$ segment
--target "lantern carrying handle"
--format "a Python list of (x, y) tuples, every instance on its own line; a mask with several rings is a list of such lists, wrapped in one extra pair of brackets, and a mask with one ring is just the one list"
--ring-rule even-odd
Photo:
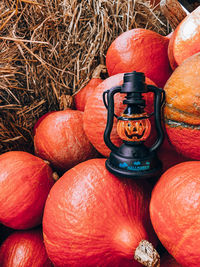
[(164, 134), (163, 129), (161, 123), (162, 107), (165, 101), (165, 91), (162, 89), (152, 85), (147, 85), (147, 91), (149, 92), (153, 92), (155, 96), (154, 105), (154, 115), (155, 125), (157, 132), (158, 137), (157, 138), (155, 142), (150, 148), (150, 152), (152, 152), (156, 150), (162, 143), (164, 139)]
[[(118, 147), (111, 142), (110, 136), (113, 126), (114, 116), (117, 117), (117, 116), (114, 112), (114, 95), (117, 93), (121, 92), (121, 86), (115, 86), (117, 87), (112, 87), (112, 88), (106, 91), (104, 91), (103, 96), (103, 100), (104, 104), (108, 111), (107, 114), (107, 123), (104, 134), (104, 140), (106, 144), (111, 151), (117, 151), (118, 149)], [(107, 102), (106, 99), (106, 95), (107, 97)]]

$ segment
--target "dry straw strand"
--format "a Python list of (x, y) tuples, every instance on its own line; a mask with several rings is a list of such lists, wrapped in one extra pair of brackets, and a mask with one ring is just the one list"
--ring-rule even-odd
[[(151, 8), (149, 1), (119, 0), (30, 0), (1, 0), (0, 7), (0, 149), (1, 153), (11, 150), (20, 150), (33, 151), (33, 127), (38, 118), (49, 111), (62, 109), (72, 105), (72, 96), (88, 82), (95, 68), (100, 64), (105, 64), (106, 51), (113, 40), (123, 32), (133, 28), (147, 28), (164, 35), (168, 33), (168, 26), (160, 11)], [(101, 78), (107, 78), (106, 74)]]

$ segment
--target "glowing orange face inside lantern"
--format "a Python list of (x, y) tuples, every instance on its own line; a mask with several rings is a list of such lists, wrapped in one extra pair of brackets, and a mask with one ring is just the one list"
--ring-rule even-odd
[[(147, 118), (143, 118), (142, 120), (142, 117), (146, 117), (147, 115), (147, 113), (145, 111), (144, 113), (138, 114), (133, 114), (129, 115), (127, 114), (123, 114), (121, 117), (129, 119), (130, 118), (137, 118), (137, 120), (118, 120), (117, 127), (117, 131), (119, 136), (122, 140), (129, 141), (137, 141), (137, 142), (141, 141), (145, 141), (148, 137), (150, 133), (151, 129), (151, 125), (149, 119)], [(141, 119), (139, 119), (140, 117), (141, 117)]]

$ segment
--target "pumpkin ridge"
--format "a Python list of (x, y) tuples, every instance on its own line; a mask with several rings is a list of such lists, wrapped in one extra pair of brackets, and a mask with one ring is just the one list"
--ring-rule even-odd
[(195, 125), (186, 123), (173, 120), (169, 119), (165, 119), (165, 123), (171, 127), (181, 127), (195, 129), (200, 129), (200, 123), (199, 125)]
[[(196, 226), (196, 219), (196, 218), (191, 222), (190, 223), (190, 227), (184, 230), (183, 234), (182, 235), (180, 240), (179, 238), (179, 242), (175, 244), (174, 243), (173, 252), (173, 256), (175, 259), (178, 254), (179, 251), (180, 253), (180, 248), (184, 242), (189, 236), (191, 239), (192, 234), (194, 229), (193, 230), (194, 224), (193, 225), (194, 221)], [(200, 224), (200, 220), (198, 220), (197, 221), (199, 221)]]

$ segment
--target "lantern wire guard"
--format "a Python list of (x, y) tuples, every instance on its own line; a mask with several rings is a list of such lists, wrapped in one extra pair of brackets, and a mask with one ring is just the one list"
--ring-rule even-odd
[[(112, 173), (117, 176), (137, 179), (140, 178), (147, 178), (158, 175), (162, 169), (162, 162), (158, 159), (156, 151), (162, 143), (164, 138), (164, 134), (161, 122), (162, 106), (164, 102), (165, 98), (164, 90), (152, 85), (146, 85), (144, 73), (133, 71), (134, 72), (124, 74), (123, 85), (114, 87), (108, 90), (103, 93), (103, 100), (108, 112), (107, 113), (107, 123), (104, 134), (104, 139), (105, 143), (111, 151), (110, 155), (106, 161), (106, 168)], [(122, 115), (118, 117), (114, 112), (114, 95), (117, 93), (122, 93), (126, 95), (122, 103), (127, 105)], [(153, 92), (154, 96), (154, 112), (150, 114), (145, 112), (145, 101), (143, 98), (143, 93)], [(151, 147), (148, 147), (144, 144), (151, 132), (151, 124), (149, 118), (154, 115), (155, 124), (157, 135), (157, 139)], [(117, 126), (117, 131), (119, 136), (124, 143), (119, 147), (112, 143), (110, 136), (113, 126), (114, 117), (118, 119)]]

